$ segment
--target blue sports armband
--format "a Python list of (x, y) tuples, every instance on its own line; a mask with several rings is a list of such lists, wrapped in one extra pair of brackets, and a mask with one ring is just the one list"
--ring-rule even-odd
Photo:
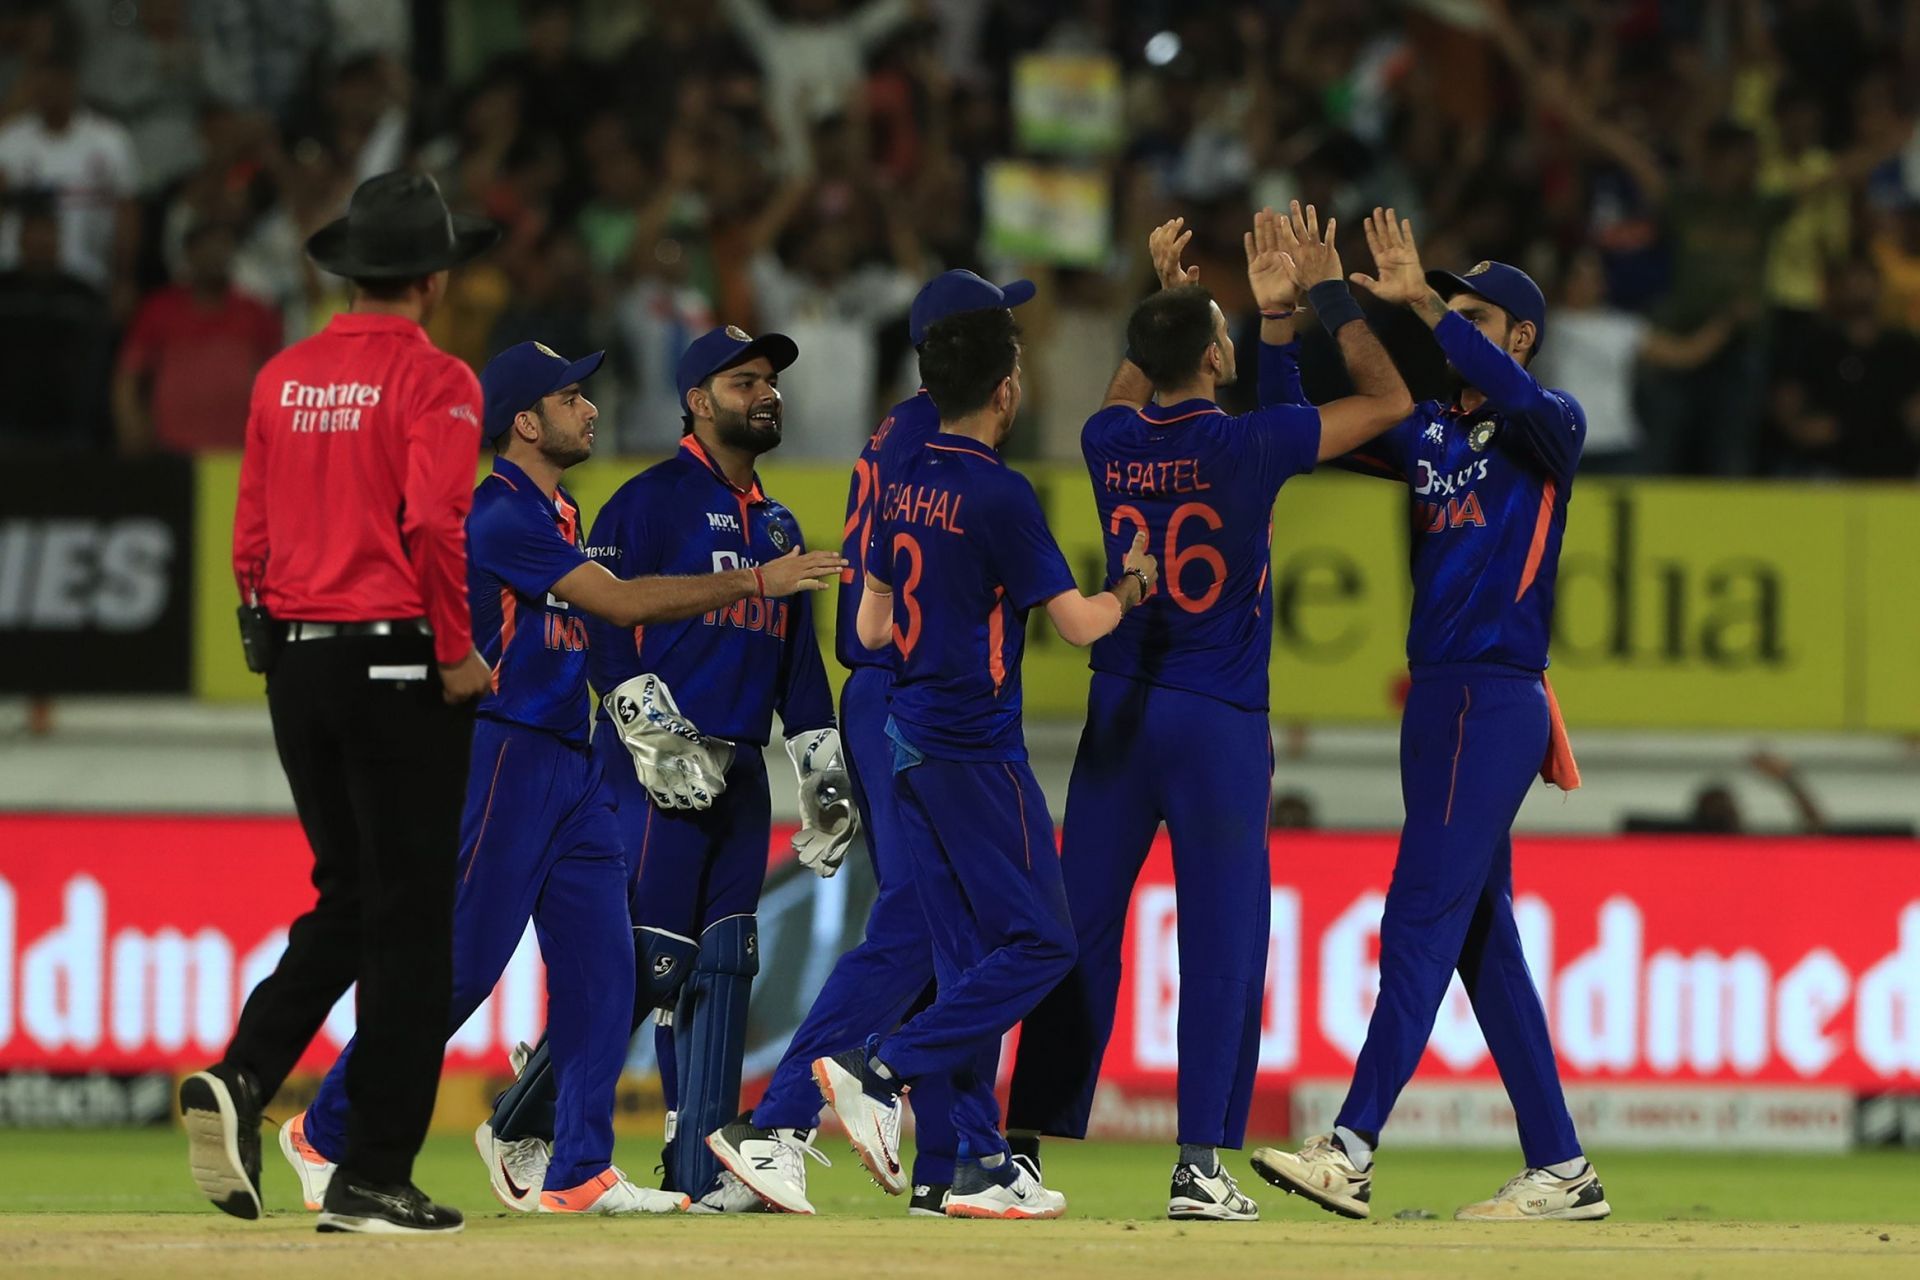
[(1364, 320), (1363, 311), (1344, 281), (1330, 280), (1313, 285), (1308, 292), (1308, 302), (1329, 334), (1334, 334), (1351, 322)]

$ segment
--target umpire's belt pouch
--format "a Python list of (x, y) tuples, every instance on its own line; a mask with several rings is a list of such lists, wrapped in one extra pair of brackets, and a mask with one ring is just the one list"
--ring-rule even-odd
[(273, 668), (284, 639), (284, 627), (269, 615), (263, 606), (243, 603), (237, 611), (241, 641), (248, 670), (258, 674), (268, 674)]

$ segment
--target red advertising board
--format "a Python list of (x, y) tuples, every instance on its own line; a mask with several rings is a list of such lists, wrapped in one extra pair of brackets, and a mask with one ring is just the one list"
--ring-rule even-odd
[[(1576, 1082), (1830, 1084), (1872, 1089), (1920, 1083), (1920, 847), (1911, 842), (1652, 837), (1524, 837), (1516, 843), (1517, 914), (1568, 1079)], [(0, 815), (0, 1068), (139, 1070), (201, 1064), (222, 1047), (244, 995), (280, 954), (287, 925), (310, 901), (309, 856), (296, 824), (286, 819)], [(1363, 1036), (1377, 978), (1377, 924), (1395, 846), (1390, 834), (1281, 833), (1273, 839), (1273, 920), (1262, 1058), (1266, 1084), (1345, 1076)], [(1152, 1094), (1173, 1080), (1178, 979), (1174, 934), (1178, 901), (1164, 844), (1149, 860), (1133, 903), (1118, 1021), (1105, 1069), (1109, 1083)], [(450, 1065), (497, 1068), (508, 1046), (538, 1034), (544, 1011), (543, 976), (529, 936), (491, 999), (453, 1039)], [(1441, 1012), (1421, 1077), (1427, 1081), (1492, 1079), (1493, 1070), (1464, 996), (1456, 987)], [(351, 1001), (342, 1001), (308, 1061), (321, 1066), (351, 1031)]]

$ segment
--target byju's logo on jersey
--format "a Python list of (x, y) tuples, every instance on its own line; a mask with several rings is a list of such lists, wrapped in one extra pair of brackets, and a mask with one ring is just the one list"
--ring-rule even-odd
[(722, 531), (741, 532), (739, 520), (735, 514), (727, 513), (707, 512), (706, 517), (711, 531)]

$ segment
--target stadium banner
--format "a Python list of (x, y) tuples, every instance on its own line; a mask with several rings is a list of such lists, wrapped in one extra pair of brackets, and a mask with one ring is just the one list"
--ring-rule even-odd
[[(1911, 660), (1920, 612), (1920, 489), (1594, 479), (1579, 483), (1564, 548), (1554, 627), (1552, 679), (1571, 728), (1604, 727), (1920, 732), (1920, 665)], [(1400, 486), (1336, 473), (1289, 483), (1273, 513), (1272, 709), (1277, 720), (1375, 723), (1397, 719), (1406, 681), (1405, 636), (1410, 601), (1406, 495)], [(234, 626), (229, 544), (238, 459), (215, 456), (200, 461), (194, 689), (210, 698), (260, 697), (263, 682), (245, 671)], [(1091, 487), (1080, 467), (1025, 463), (1082, 588), (1101, 586), (1105, 562)], [(1077, 718), (1085, 713), (1087, 655), (1062, 641), (1037, 610), (1031, 617), (1024, 680), (1027, 710), (1033, 716)], [(795, 511), (813, 547), (837, 546), (844, 515), (848, 472), (836, 466), (770, 463), (760, 469), (767, 492)], [(590, 514), (646, 461), (608, 458), (589, 462), (569, 473), (569, 488)], [(1191, 576), (1208, 570), (1178, 538), (1153, 550), (1165, 566), (1179, 557)], [(830, 653), (833, 600), (823, 592), (814, 616)]]
[[(0, 521), (0, 693), (180, 693), (189, 690), (195, 568), (193, 464), (181, 457), (159, 456), (137, 460), (93, 459), (64, 471), (62, 484), (13, 483)], [(231, 591), (222, 597), (232, 619)]]
[(1024, 152), (1079, 156), (1106, 156), (1119, 151), (1126, 143), (1122, 78), (1118, 61), (1107, 54), (1041, 51), (1021, 55), (1013, 63), (1012, 103), (1017, 143)]
[[(1920, 889), (1913, 842), (1644, 836), (1603, 838), (1525, 837), (1516, 842), (1517, 917), (1568, 1081), (1578, 1085), (1834, 1087), (1867, 1094), (1913, 1092), (1920, 1083)], [(0, 815), (0, 1071), (133, 1073), (196, 1068), (221, 1051), (245, 995), (278, 960), (290, 921), (311, 902), (310, 856), (292, 819)], [(1378, 923), (1396, 843), (1388, 834), (1281, 833), (1274, 836), (1271, 943), (1261, 1055), (1262, 1113), (1284, 1115), (1286, 1090), (1299, 1081), (1343, 1079), (1362, 1043), (1377, 986)], [(790, 831), (777, 831), (769, 855), (777, 864), (761, 911), (763, 968), (756, 986), (749, 1078), (768, 1072), (839, 952), (857, 939), (872, 886), (856, 856), (841, 876), (820, 882), (784, 860)], [(1175, 1079), (1179, 967), (1174, 943), (1178, 903), (1164, 841), (1148, 859), (1130, 910), (1118, 1018), (1102, 1078), (1123, 1097), (1162, 1107)], [(451, 1040), (449, 1067), (498, 1073), (515, 1042), (536, 1039), (544, 1022), (544, 977), (529, 934), (489, 1001)], [(1498, 1077), (1458, 983), (1440, 1013), (1420, 1078), (1423, 1084), (1489, 1083)], [(336, 1007), (302, 1069), (321, 1069), (352, 1031), (351, 998)]]

